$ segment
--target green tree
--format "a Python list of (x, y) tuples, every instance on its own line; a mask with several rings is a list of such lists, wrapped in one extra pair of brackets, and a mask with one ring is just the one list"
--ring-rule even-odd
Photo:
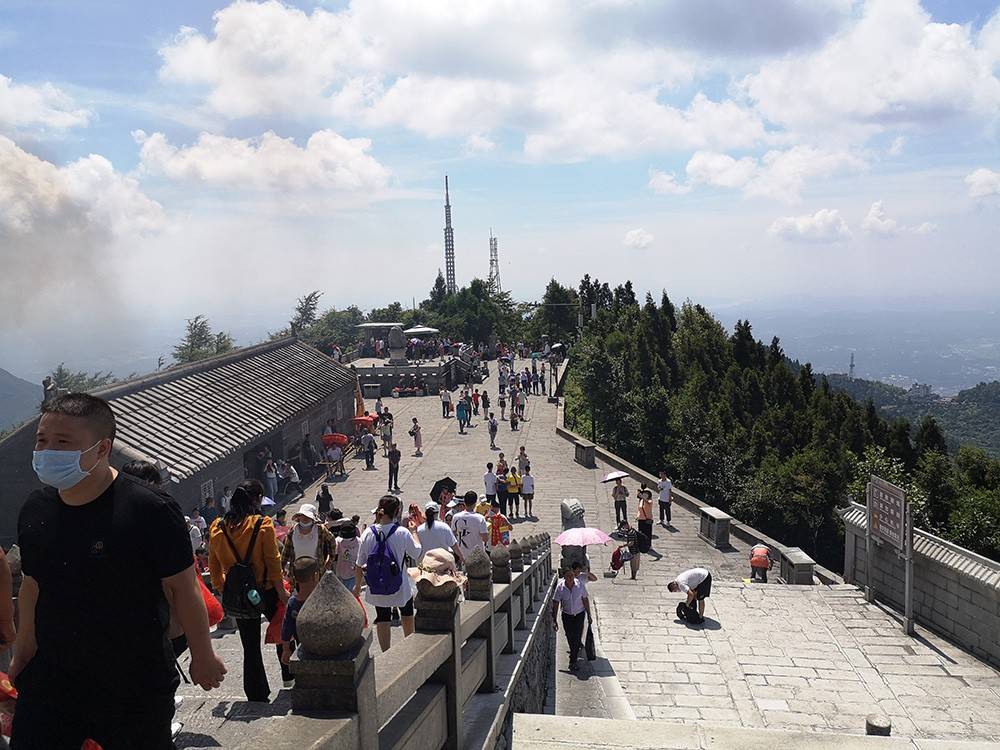
[(74, 392), (91, 392), (118, 381), (110, 371), (106, 372), (99, 371), (92, 373), (88, 373), (84, 371), (73, 371), (69, 369), (62, 362), (49, 373), (56, 388)]
[(430, 292), (429, 305), (430, 309), (439, 309), (448, 295), (446, 282), (442, 271), (439, 269), (433, 286)]
[(289, 328), (292, 335), (297, 335), (301, 332), (315, 323), (317, 319), (317, 312), (319, 300), (323, 293), (317, 290), (313, 290), (305, 295), (298, 298), (291, 321), (289, 323)]
[(947, 446), (944, 434), (934, 417), (926, 414), (920, 423), (915, 437), (914, 444), (917, 455), (922, 455), (928, 451), (935, 451), (943, 454), (947, 454)]

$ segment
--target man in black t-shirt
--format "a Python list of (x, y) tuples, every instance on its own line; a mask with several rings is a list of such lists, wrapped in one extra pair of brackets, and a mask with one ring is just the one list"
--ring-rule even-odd
[(168, 599), (191, 647), (191, 679), (208, 691), (222, 683), (225, 668), (212, 649), (205, 606), (194, 574), (191, 547), (183, 517), (172, 499), (119, 473), (108, 464), (115, 433), (115, 418), (107, 402), (86, 394), (68, 394), (42, 406), (32, 465), (45, 487), (30, 494), (17, 520), (24, 578), (19, 597), (20, 621), (10, 673), (20, 694), (13, 727), (12, 748), (78, 749), (88, 737), (107, 750), (155, 750), (173, 748), (170, 727), (178, 678), (166, 629), (169, 622)]

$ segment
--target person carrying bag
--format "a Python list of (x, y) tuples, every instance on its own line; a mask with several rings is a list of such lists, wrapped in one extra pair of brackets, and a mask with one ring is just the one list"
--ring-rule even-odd
[[(232, 495), (229, 511), (213, 523), (209, 533), (209, 566), (214, 590), (221, 592), (224, 611), (235, 618), (243, 649), (243, 686), (248, 701), (268, 702), (270, 691), (261, 651), (261, 614), (271, 621), (280, 603), (287, 601), (288, 593), (284, 587), (279, 550), (273, 520), (258, 513), (264, 489), (258, 480), (246, 480), (239, 485)], [(287, 666), (282, 665), (283, 681), (290, 682), (292, 676)]]

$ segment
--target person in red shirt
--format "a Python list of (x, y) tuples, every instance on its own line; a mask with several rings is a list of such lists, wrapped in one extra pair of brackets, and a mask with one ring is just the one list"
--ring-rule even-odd
[(510, 544), (510, 532), (513, 528), (508, 519), (501, 513), (499, 501), (494, 499), (491, 503), (491, 509), (488, 515), (487, 520), (489, 527), (490, 538), (489, 542), (491, 547)]

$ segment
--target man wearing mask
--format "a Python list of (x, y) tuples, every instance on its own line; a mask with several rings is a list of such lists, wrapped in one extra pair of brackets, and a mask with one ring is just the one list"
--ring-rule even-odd
[[(72, 393), (42, 405), (32, 466), (45, 487), (30, 494), (18, 517), (18, 536), (24, 576), (19, 598), (20, 621), (10, 673), (20, 694), (12, 735), (12, 748), (79, 748), (88, 737), (105, 748), (145, 748), (156, 750), (172, 748), (171, 728), (178, 677), (167, 632), (167, 596), (188, 641), (191, 654), (190, 675), (205, 691), (220, 686), (226, 669), (211, 647), (206, 609), (194, 574), (191, 547), (183, 516), (170, 498), (114, 470), (109, 463), (116, 429), (114, 414), (106, 401), (88, 394)], [(58, 721), (53, 721), (52, 706), (59, 706)]]

